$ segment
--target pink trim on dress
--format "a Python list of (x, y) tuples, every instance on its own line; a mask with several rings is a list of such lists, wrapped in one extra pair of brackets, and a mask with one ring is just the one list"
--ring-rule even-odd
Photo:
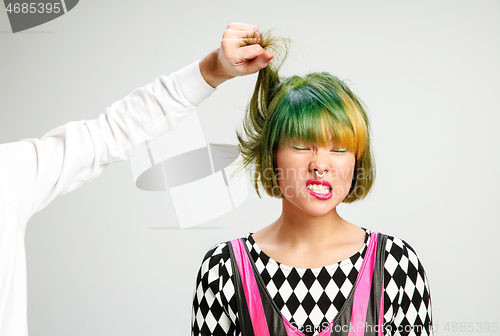
[[(258, 286), (255, 278), (250, 260), (245, 248), (244, 243), (241, 239), (236, 239), (231, 242), (237, 263), (254, 332), (255, 336), (270, 336), (270, 334), (266, 319)], [(378, 233), (372, 232), (365, 256), (354, 289), (353, 305), (349, 331), (349, 336), (363, 336), (365, 331), (366, 319), (368, 304), (370, 296), (373, 273), (376, 257), (376, 253)], [(296, 328), (281, 314), (284, 324), (287, 336), (304, 336), (306, 335)], [(383, 327), (384, 290), (382, 287), (378, 336), (383, 336)], [(333, 320), (329, 325), (315, 336), (325, 336), (331, 333), (332, 326), (334, 322)], [(368, 273), (365, 276), (365, 269)], [(353, 321), (357, 321), (354, 326)]]
[[(266, 319), (258, 287), (254, 275), (251, 264), (245, 249), (244, 243), (240, 238), (235, 240), (231, 241), (234, 253), (238, 266), (246, 300), (255, 335), (258, 336), (270, 336), (269, 330)], [(253, 295), (249, 294), (253, 292)]]
[[(370, 296), (372, 279), (373, 277), (373, 272), (376, 256), (376, 248), (378, 235), (372, 232), (365, 259), (359, 273), (355, 287), (349, 332), (348, 336), (363, 336), (365, 333), (367, 309)], [(369, 271), (366, 275), (364, 274), (365, 270)]]

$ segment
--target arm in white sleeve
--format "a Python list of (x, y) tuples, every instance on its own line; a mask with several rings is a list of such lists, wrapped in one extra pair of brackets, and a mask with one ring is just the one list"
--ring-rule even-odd
[(25, 222), (35, 213), (45, 207), (57, 196), (73, 190), (97, 177), (110, 162), (128, 160), (145, 142), (155, 139), (174, 127), (178, 122), (195, 110), (196, 106), (209, 96), (215, 90), (203, 80), (197, 62), (169, 76), (160, 76), (150, 84), (135, 90), (123, 99), (116, 102), (95, 120), (72, 122), (52, 130), (39, 139), (25, 139), (18, 142), (0, 145), (0, 182), (3, 190), (18, 208), (19, 212), (26, 215)]
[(115, 103), (95, 120), (72, 122), (52, 130), (39, 139), (29, 139), (0, 145), (0, 336), (28, 336), (27, 313), (27, 292), (26, 263), (24, 242), (26, 223), (32, 215), (46, 206), (57, 196), (73, 190), (97, 177), (109, 163), (127, 159), (147, 141), (151, 141), (171, 129), (182, 119), (195, 110), (195, 107), (215, 90), (204, 81), (197, 62), (169, 76), (161, 76), (152, 83), (134, 91), (121, 100)]

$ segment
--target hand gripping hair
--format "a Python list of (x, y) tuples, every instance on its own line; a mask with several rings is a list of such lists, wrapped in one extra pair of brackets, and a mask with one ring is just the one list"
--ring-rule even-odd
[(253, 95), (247, 108), (243, 124), (244, 137), (240, 132), (236, 132), (244, 164), (239, 169), (250, 167), (253, 169), (253, 181), (255, 189), (260, 198), (259, 182), (270, 197), (283, 198), (279, 188), (277, 178), (276, 149), (291, 138), (324, 146), (331, 145), (331, 136), (337, 144), (355, 154), (356, 161), (351, 188), (343, 202), (350, 203), (365, 198), (373, 185), (375, 174), (374, 162), (370, 150), (369, 123), (363, 104), (352, 92), (344, 82), (327, 72), (316, 72), (303, 76), (279, 77), (278, 72), (287, 52), (288, 40), (262, 33), (262, 47), (273, 52), (275, 56), (271, 64), (259, 72)]

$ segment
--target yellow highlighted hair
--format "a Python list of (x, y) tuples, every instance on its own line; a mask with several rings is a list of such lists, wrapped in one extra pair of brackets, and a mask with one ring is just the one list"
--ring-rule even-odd
[[(259, 181), (267, 194), (273, 197), (282, 197), (276, 176), (277, 171), (276, 152), (278, 146), (283, 145), (291, 138), (324, 146), (331, 145), (331, 136), (340, 148), (345, 148), (355, 154), (356, 161), (351, 188), (343, 202), (350, 203), (365, 198), (373, 185), (375, 174), (374, 162), (370, 150), (369, 123), (363, 104), (352, 92), (345, 83), (327, 72), (311, 73), (303, 77), (295, 76), (281, 79), (278, 74), (279, 67), (273, 63), (259, 72), (254, 92), (247, 109), (243, 125), (244, 136), (237, 131), (240, 151), (243, 157), (243, 168), (253, 167), (254, 187), (260, 197)], [(287, 40), (263, 35), (262, 47), (270, 49), (276, 54), (286, 55)], [(279, 49), (280, 44), (285, 48)]]

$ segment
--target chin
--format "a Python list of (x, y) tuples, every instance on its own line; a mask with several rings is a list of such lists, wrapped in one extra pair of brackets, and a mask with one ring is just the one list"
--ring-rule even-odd
[(316, 217), (322, 217), (328, 215), (331, 211), (335, 209), (336, 208), (334, 208), (327, 211), (318, 211), (320, 210), (312, 211), (304, 211), (311, 216)]
[(308, 214), (315, 217), (319, 217), (324, 216), (328, 214), (332, 211), (336, 209), (336, 208), (341, 202), (341, 200), (330, 199), (328, 201), (308, 202), (305, 204), (296, 205), (299, 209)]

